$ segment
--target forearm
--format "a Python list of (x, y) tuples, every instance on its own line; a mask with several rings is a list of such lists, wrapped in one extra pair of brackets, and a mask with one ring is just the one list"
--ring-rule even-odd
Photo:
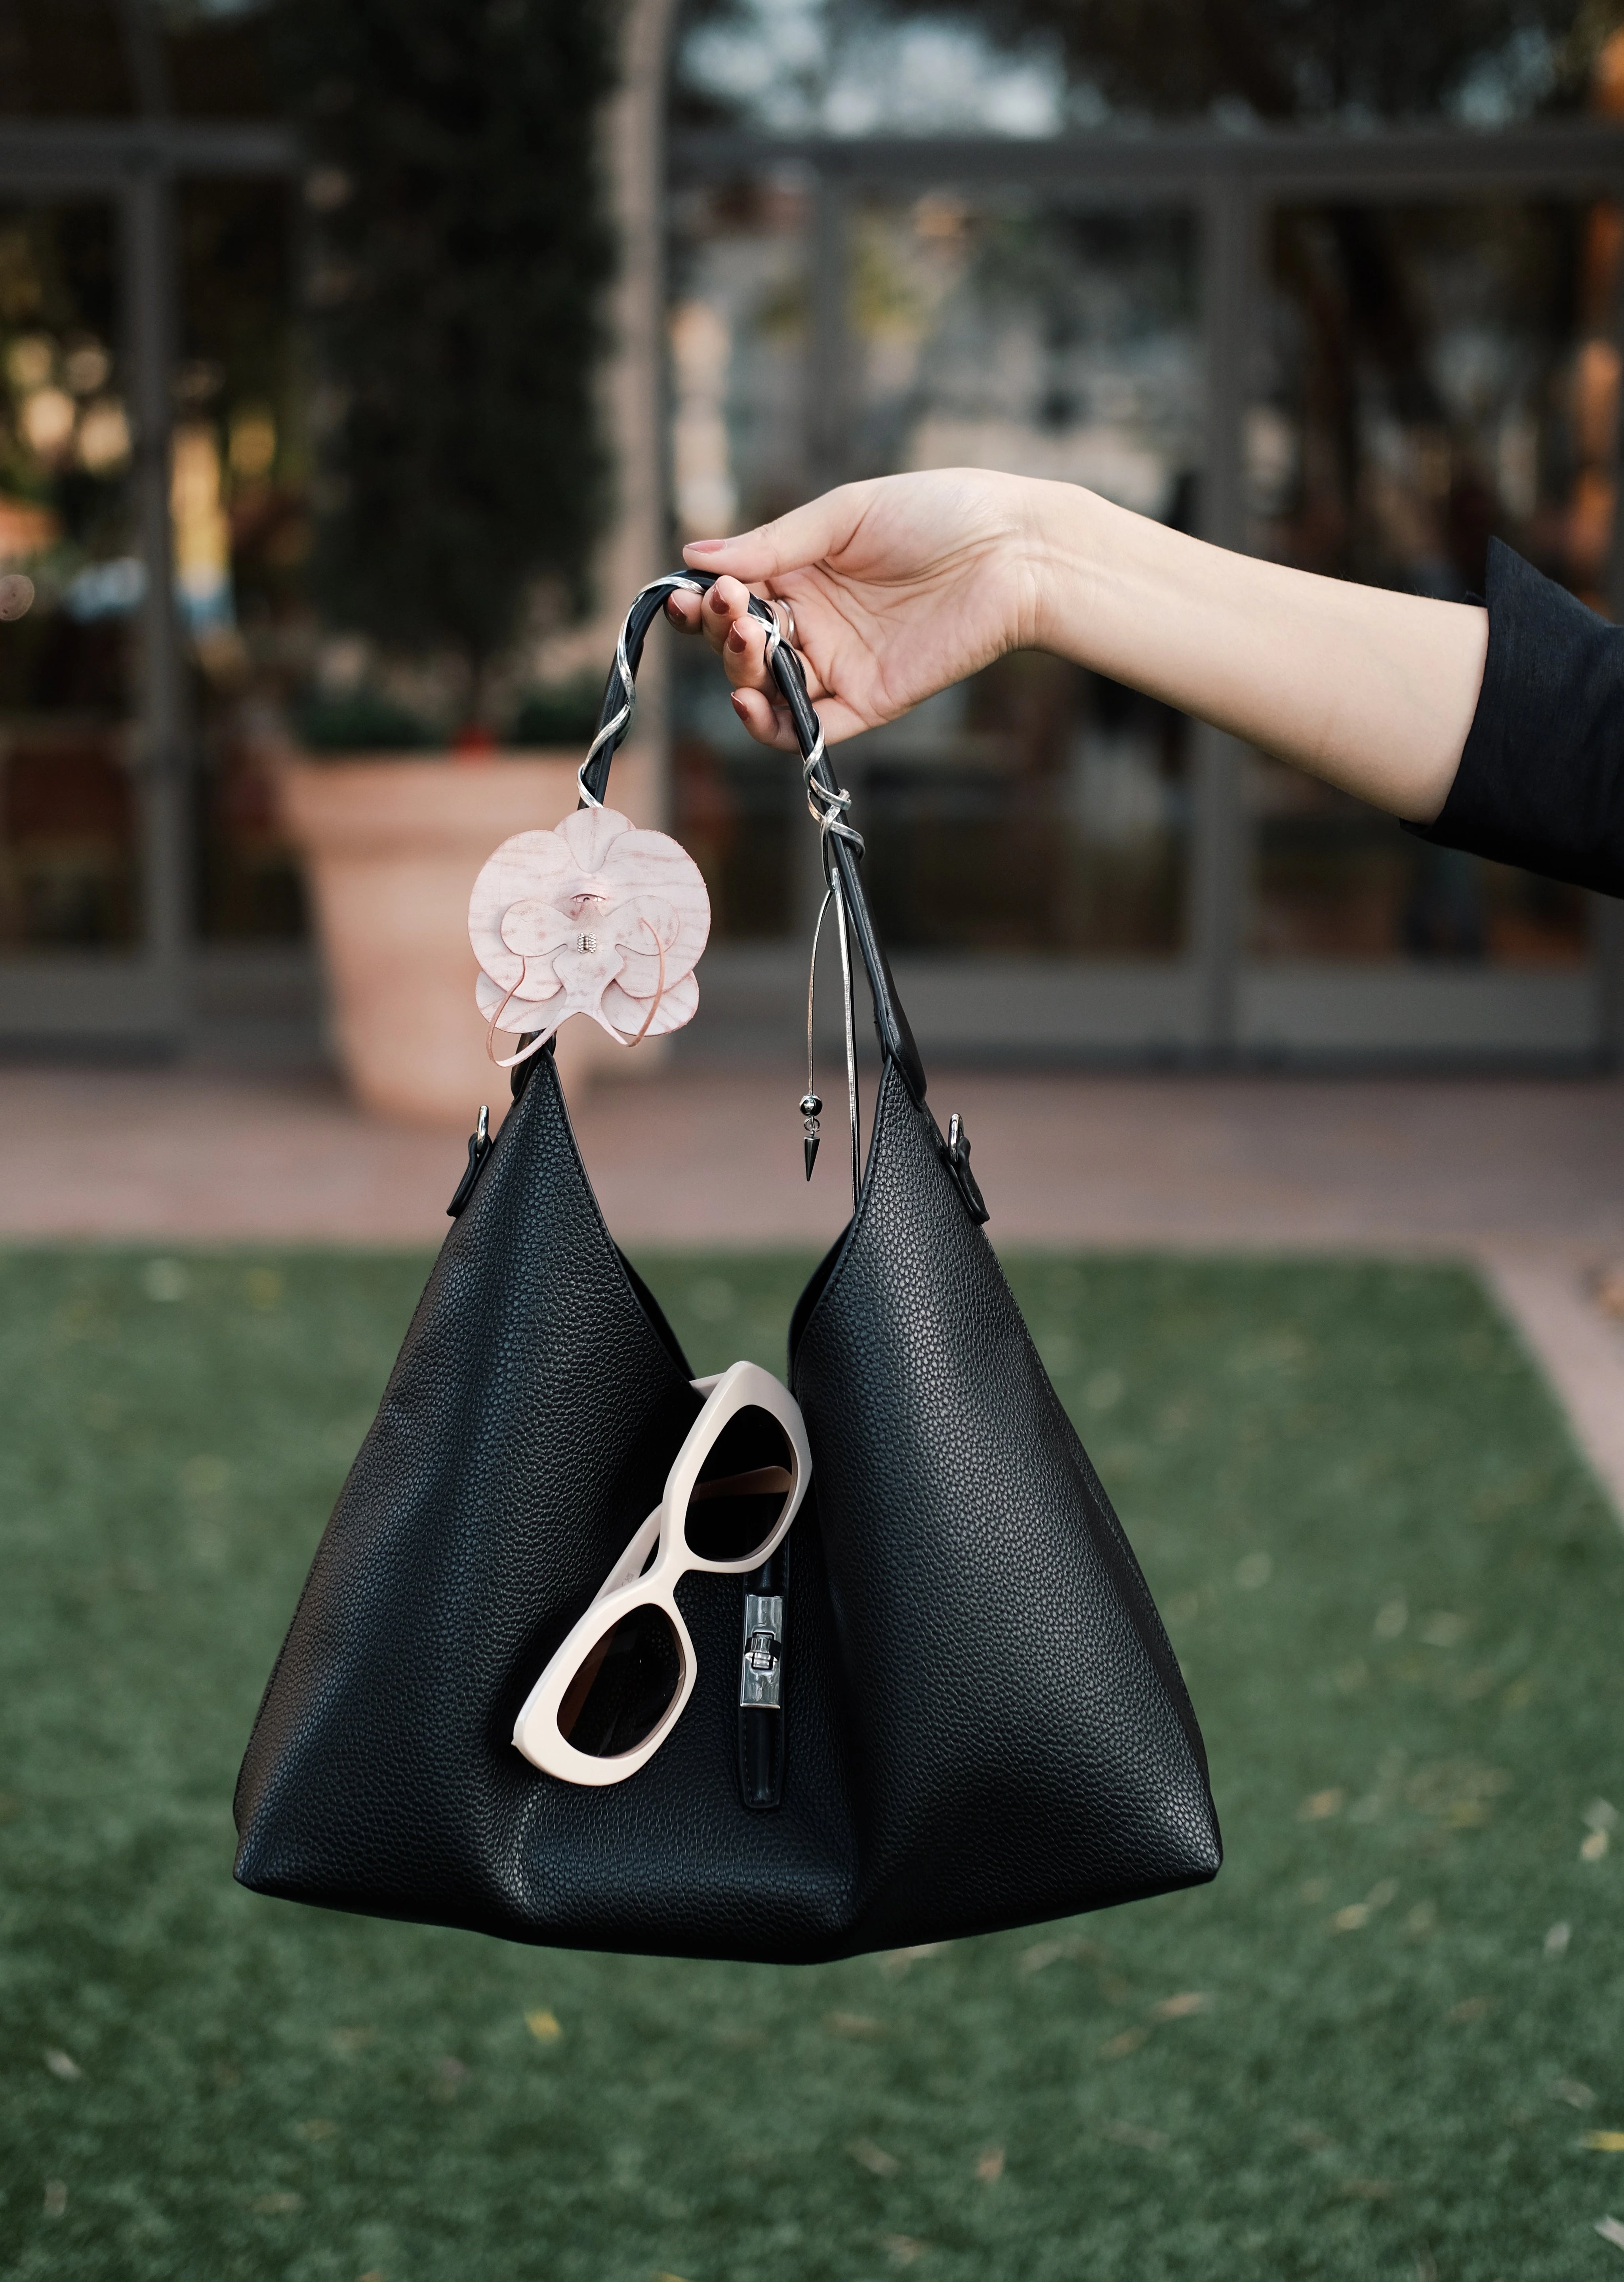
[(1323, 578), (1212, 547), (1066, 485), (1032, 485), (1032, 639), (1038, 645), (1159, 698), (1382, 809), (1414, 822), (1437, 815), (1452, 782), (1481, 687), (1489, 632), (1486, 610)]

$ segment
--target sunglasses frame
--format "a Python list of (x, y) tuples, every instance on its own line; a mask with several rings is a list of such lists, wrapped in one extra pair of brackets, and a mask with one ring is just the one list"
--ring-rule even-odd
[[(783, 1383), (754, 1363), (740, 1361), (722, 1373), (691, 1382), (706, 1399), (668, 1473), (661, 1503), (640, 1526), (593, 1600), (549, 1659), (517, 1715), (512, 1739), (521, 1753), (542, 1772), (577, 1785), (603, 1786), (626, 1780), (646, 1766), (672, 1731), (686, 1706), (697, 1678), (697, 1653), (675, 1598), (676, 1586), (691, 1572), (743, 1576), (757, 1570), (782, 1541), (802, 1503), (811, 1475), (811, 1455), (800, 1409)], [(592, 1651), (624, 1617), (644, 1605), (659, 1609), (672, 1625), (682, 1662), (681, 1678), (671, 1704), (647, 1736), (630, 1751), (604, 1758), (579, 1751), (564, 1736), (558, 1719), (565, 1697)], [(762, 1543), (741, 1559), (720, 1562), (694, 1554), (687, 1541), (688, 1513), (702, 1466), (727, 1424), (751, 1407), (767, 1411), (785, 1432), (793, 1458), (793, 1477), (782, 1515)], [(644, 1566), (657, 1542), (658, 1549), (646, 1572)]]

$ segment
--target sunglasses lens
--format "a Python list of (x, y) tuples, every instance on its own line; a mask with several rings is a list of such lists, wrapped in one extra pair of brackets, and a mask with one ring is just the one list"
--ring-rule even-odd
[(615, 1758), (635, 1750), (656, 1727), (681, 1690), (684, 1656), (669, 1618), (657, 1607), (643, 1605), (630, 1610), (610, 1628), (584, 1659), (560, 1707), (558, 1724), (561, 1735), (576, 1750), (592, 1758)]
[(705, 1560), (741, 1564), (759, 1556), (784, 1514), (794, 1485), (796, 1461), (786, 1431), (769, 1411), (752, 1406), (736, 1414), (725, 1425), (705, 1459), (686, 1516), (686, 1539), (692, 1553)]

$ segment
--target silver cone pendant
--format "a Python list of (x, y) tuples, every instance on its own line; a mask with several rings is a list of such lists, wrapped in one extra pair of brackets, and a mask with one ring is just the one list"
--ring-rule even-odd
[(821, 1137), (819, 1120), (823, 1106), (822, 1098), (810, 1091), (801, 1098), (800, 1107), (803, 1121), (803, 1144), (806, 1180), (810, 1181), (817, 1154)]

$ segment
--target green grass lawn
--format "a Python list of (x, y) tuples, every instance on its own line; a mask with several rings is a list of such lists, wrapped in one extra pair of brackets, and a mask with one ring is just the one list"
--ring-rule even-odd
[[(298, 1910), (234, 1887), (229, 1795), (250, 1721), (308, 1560), (421, 1283), (421, 1258), (36, 1254), (0, 1260), (0, 1971), (4, 2000), (0, 2274), (18, 2278), (382, 2282), (857, 2282), (912, 2270), (917, 2282), (1232, 2282), (1238, 2277), (1624, 2282), (1624, 2256), (1594, 2226), (1624, 2207), (1624, 2156), (1586, 2138), (1624, 2131), (1624, 1824), (1607, 1841), (1608, 1798), (1624, 1808), (1624, 1540), (1571, 1452), (1552, 1405), (1471, 1277), (1446, 1268), (1028, 1259), (1012, 1275), (1040, 1346), (1125, 1518), (1184, 1662), (1209, 1743), (1229, 1860), (1214, 1887), (1072, 1923), (809, 1971), (596, 1958)], [(646, 1261), (699, 1370), (749, 1353), (775, 1369), (803, 1261)]]

